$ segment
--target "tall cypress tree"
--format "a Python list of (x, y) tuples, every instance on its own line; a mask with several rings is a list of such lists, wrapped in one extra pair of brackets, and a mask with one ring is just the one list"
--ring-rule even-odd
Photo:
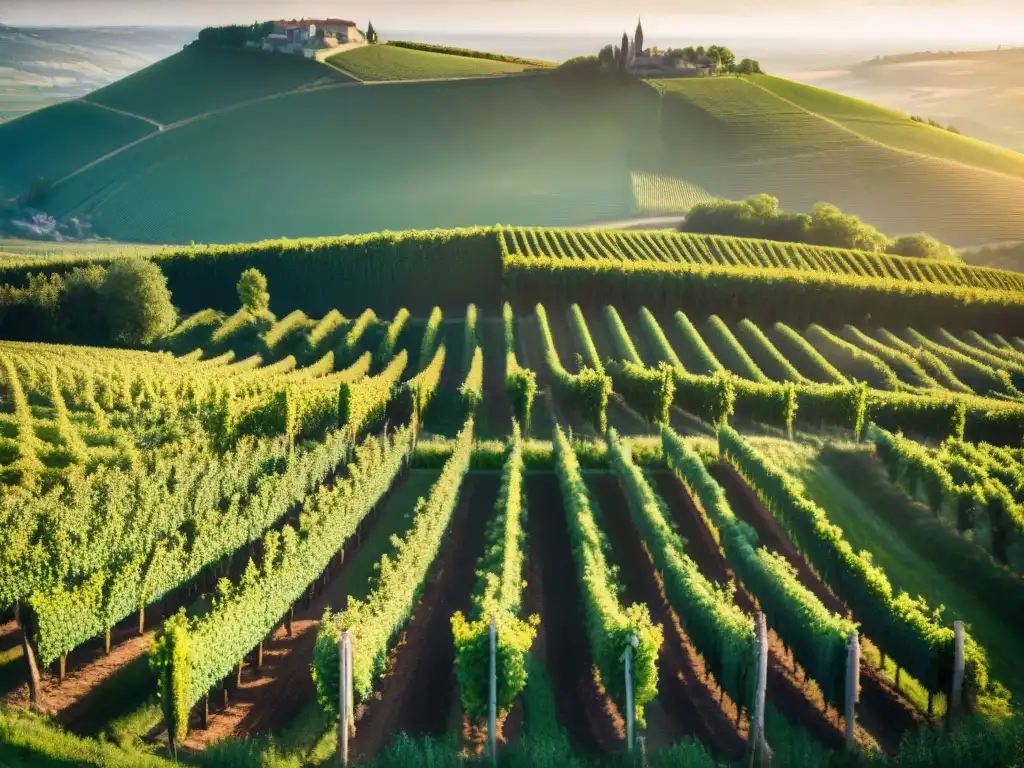
[(629, 61), (630, 55), (629, 57), (630, 47), (628, 37), (624, 31), (622, 38), (620, 53), (619, 67), (620, 71), (625, 71), (627, 62)]
[(366, 38), (367, 42), (372, 43), (377, 43), (377, 36), (376, 32), (373, 27), (372, 22), (368, 22), (368, 25), (366, 33)]

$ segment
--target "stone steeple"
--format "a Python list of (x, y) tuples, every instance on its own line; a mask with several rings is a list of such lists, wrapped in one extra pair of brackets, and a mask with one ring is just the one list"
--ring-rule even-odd
[(639, 56), (644, 49), (643, 42), (644, 38), (642, 26), (640, 18), (638, 16), (638, 22), (634, 38), (634, 52)]

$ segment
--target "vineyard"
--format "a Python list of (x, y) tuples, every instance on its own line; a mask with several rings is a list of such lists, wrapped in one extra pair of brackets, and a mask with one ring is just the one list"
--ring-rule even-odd
[[(688, 235), (504, 228), (450, 234), (445, 258), (454, 267), (489, 249), (504, 276), (483, 303), (457, 306), (458, 286), (437, 306), (315, 310), (318, 294), (337, 282), (311, 287), (305, 307), (275, 316), (230, 308), (223, 280), (256, 252), (203, 249), (155, 254), (177, 291), (201, 269), (206, 277), (190, 300), (225, 296), (187, 315), (146, 351), (0, 341), (0, 749), (107, 750), (87, 765), (196, 763), (282, 737), (275, 760), (425, 765), (429, 754), (484, 761), (489, 753), (539, 766), (648, 758), (673, 765), (815, 765), (846, 759), (873, 764), (942, 752), (945, 726), (968, 723), (977, 750), (1017, 704), (1024, 681), (1016, 661), (1024, 563), (1024, 342), (997, 322), (1014, 311), (1019, 282), (1012, 273), (827, 249)], [(646, 265), (684, 269), (709, 286), (721, 275), (776, 276), (776, 289), (808, 279), (829, 281), (852, 300), (863, 290), (890, 302), (886, 324), (806, 307), (772, 323), (735, 302), (712, 313), (678, 301), (669, 282), (644, 301), (630, 279)], [(351, 260), (382, 246), (364, 238), (305, 244), (290, 256), (343, 281)], [(397, 235), (366, 283), (443, 252), (430, 235)], [(562, 265), (589, 271), (623, 299), (607, 303), (563, 282)], [(934, 310), (899, 313), (894, 297), (928, 297)], [(268, 268), (275, 307), (291, 288)], [(255, 263), (266, 268), (282, 255), (270, 245)], [(947, 307), (969, 294), (970, 310), (951, 316)], [(48, 724), (20, 710), (49, 712)]]

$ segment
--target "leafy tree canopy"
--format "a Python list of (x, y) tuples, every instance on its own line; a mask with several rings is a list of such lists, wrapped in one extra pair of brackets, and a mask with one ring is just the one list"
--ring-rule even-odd
[(263, 314), (268, 311), (270, 299), (267, 280), (263, 273), (254, 268), (248, 268), (241, 276), (237, 285), (237, 291), (243, 308), (255, 315)]

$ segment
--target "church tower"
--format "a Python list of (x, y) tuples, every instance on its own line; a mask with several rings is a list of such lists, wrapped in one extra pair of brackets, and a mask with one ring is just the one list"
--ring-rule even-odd
[(640, 18), (639, 17), (634, 39), (634, 49), (635, 55), (642, 55), (642, 51), (644, 50), (643, 42), (644, 38), (643, 31)]

